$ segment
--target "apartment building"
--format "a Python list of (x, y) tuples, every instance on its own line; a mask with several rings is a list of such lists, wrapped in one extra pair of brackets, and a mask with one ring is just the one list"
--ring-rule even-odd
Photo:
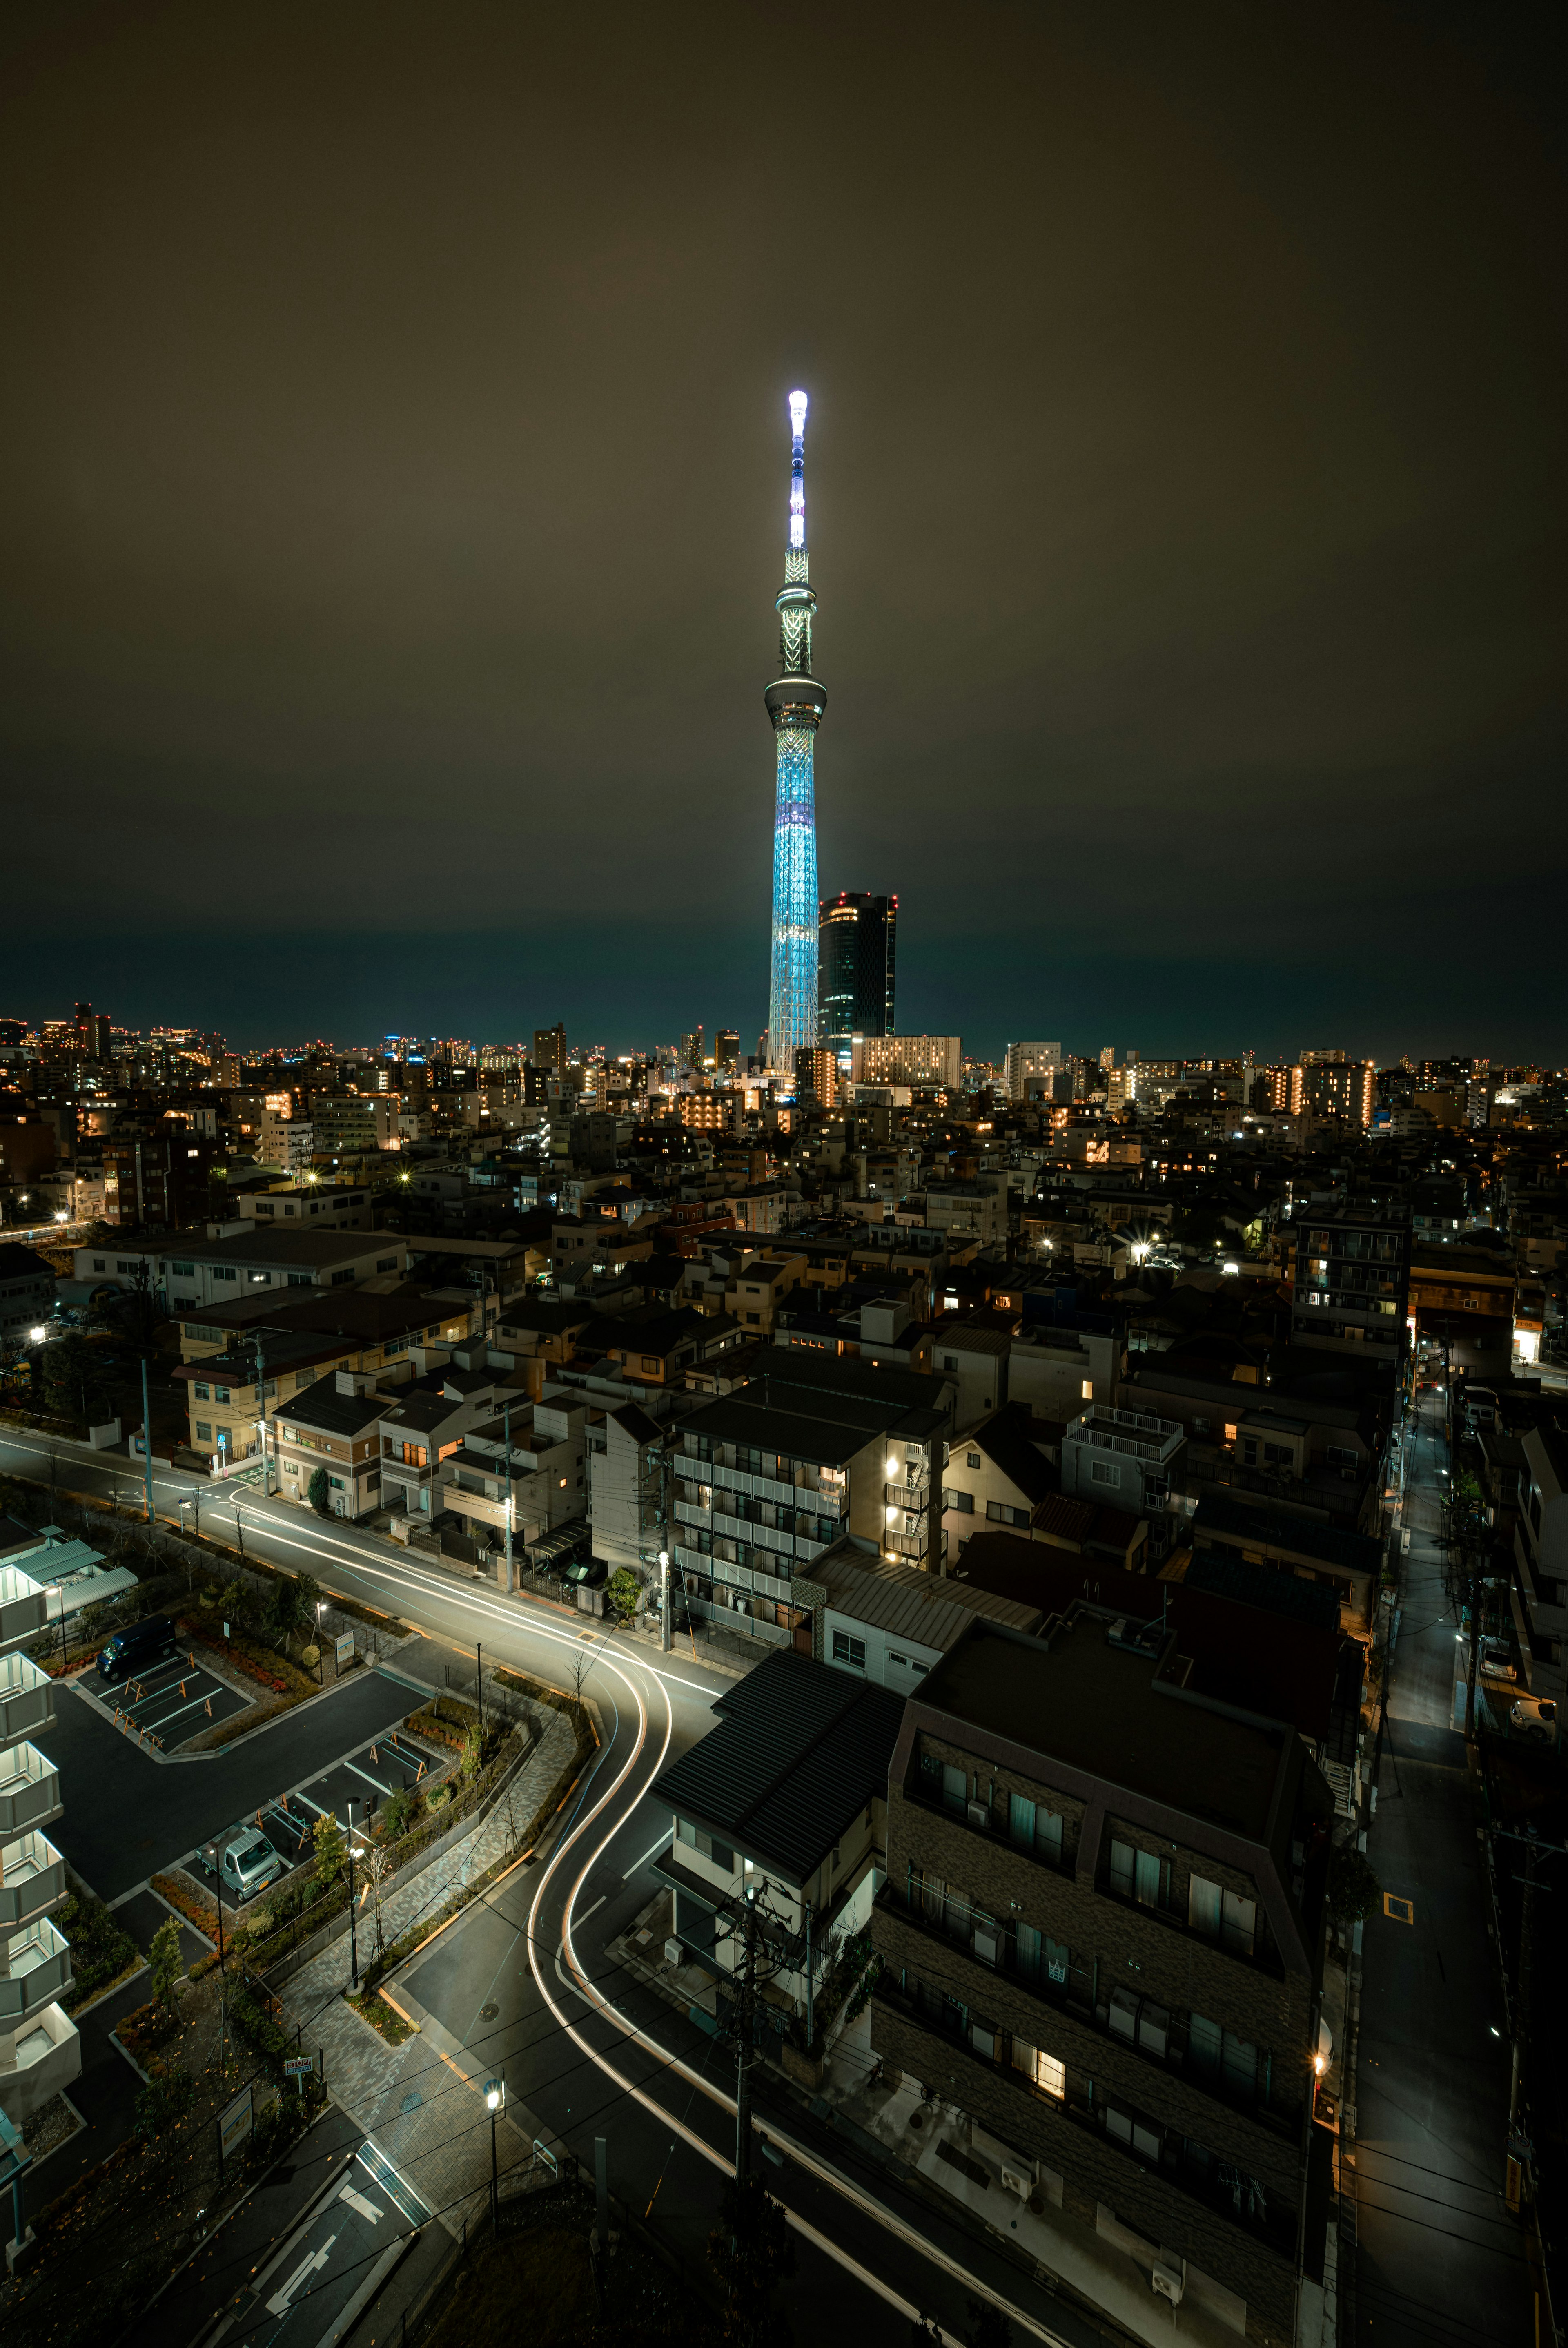
[(1035, 1637), (977, 1618), (908, 1698), (888, 1779), (887, 1878), (872, 1919), (883, 1971), (872, 2003), (872, 2045), (883, 2063), (931, 2091), (937, 2126), (990, 2181), (1008, 2172), (1076, 2255), (1122, 2277), (1125, 2304), (1148, 2306), (1147, 2338), (1169, 2336), (1155, 2295), (1197, 2308), (1269, 2348), (1295, 2343), (1296, 2256), (1318, 2028), (1331, 1793), (1294, 1725), (1244, 1714), (1195, 1690), (1174, 1633), (1077, 1601)]
[(351, 1287), (378, 1275), (405, 1272), (407, 1247), (403, 1240), (368, 1231), (291, 1231), (231, 1226), (220, 1238), (181, 1236), (128, 1252), (112, 1242), (74, 1250), (75, 1277), (89, 1282), (104, 1278), (113, 1265), (116, 1277), (133, 1276), (136, 1260), (145, 1261), (155, 1295), (173, 1318), (256, 1292)]
[(1514, 1529), (1515, 1574), (1510, 1595), (1523, 1666), (1531, 1695), (1557, 1703), (1559, 1736), (1568, 1669), (1568, 1414), (1555, 1398), (1540, 1406), (1535, 1423), (1522, 1432), (1523, 1461)]
[(1383, 1552), (1380, 1540), (1258, 1500), (1239, 1498), (1223, 1489), (1208, 1488), (1200, 1498), (1191, 1525), (1194, 1570), (1209, 1557), (1239, 1557), (1248, 1564), (1266, 1567), (1332, 1591), (1342, 1630), (1365, 1638), (1370, 1635)]
[(1413, 1247), (1409, 1277), (1409, 1310), (1417, 1334), (1444, 1346), (1451, 1368), (1479, 1377), (1506, 1377), (1512, 1365), (1515, 1345), (1519, 1288), (1515, 1268), (1506, 1251), (1429, 1241)]
[(32, 1578), (46, 1550), (33, 1550), (19, 1562), (0, 1563), (0, 2110), (19, 2136), (23, 2123), (78, 2078), (82, 2066), (79, 2034), (60, 2003), (73, 1984), (71, 1945), (50, 1919), (71, 1889), (64, 1860), (45, 1832), (64, 1814), (62, 1786), (57, 1766), (32, 1741), (55, 1728), (54, 1682), (22, 1651), (49, 1627), (48, 1592), (44, 1580)]
[(930, 1505), (948, 1421), (938, 1381), (773, 1347), (758, 1358), (762, 1373), (741, 1389), (704, 1406), (685, 1420), (672, 1457), (674, 1493), (673, 1555), (694, 1611), (712, 1620), (744, 1612), (747, 1629), (776, 1644), (791, 1643), (810, 1620), (793, 1592), (794, 1577), (848, 1529), (882, 1552), (924, 1565), (932, 1562), (937, 1519)]
[(1296, 1216), (1292, 1332), (1295, 1344), (1350, 1352), (1396, 1366), (1404, 1355), (1410, 1269), (1409, 1224), (1406, 1213), (1313, 1206)]
[(397, 1398), (379, 1393), (373, 1375), (339, 1368), (306, 1385), (274, 1413), (273, 1450), (277, 1473), (276, 1490), (302, 1506), (313, 1505), (310, 1486), (317, 1470), (324, 1470), (327, 1478), (327, 1514), (356, 1521), (382, 1507), (380, 1423)]

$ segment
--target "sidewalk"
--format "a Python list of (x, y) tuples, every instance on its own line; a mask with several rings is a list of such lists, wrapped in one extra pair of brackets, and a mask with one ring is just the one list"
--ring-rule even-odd
[[(478, 2068), (437, 2024), (413, 2006), (394, 1979), (392, 1999), (418, 2026), (401, 2046), (392, 2047), (344, 2002), (351, 1955), (346, 1938), (335, 1941), (289, 1982), (282, 1995), (284, 2026), (299, 2031), (302, 2045), (322, 2048), (329, 2093), (378, 2146), (450, 2232), (457, 2235), (487, 2207), (490, 2174), (490, 2131)], [(539, 1741), (515, 1781), (509, 1796), (433, 1866), (391, 1894), (383, 1907), (385, 1938), (393, 1941), (437, 1911), (453, 1890), (473, 1881), (508, 1853), (572, 1756), (576, 1737), (569, 1718), (548, 1713)], [(511, 2113), (497, 2132), (497, 2166), (507, 2172), (527, 2159), (532, 2140)]]

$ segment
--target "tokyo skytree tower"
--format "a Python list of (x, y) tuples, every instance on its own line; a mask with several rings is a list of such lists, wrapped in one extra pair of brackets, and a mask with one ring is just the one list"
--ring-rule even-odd
[(804, 435), (808, 399), (804, 390), (794, 390), (788, 398), (792, 432), (792, 476), (788, 544), (783, 586), (775, 601), (780, 618), (779, 675), (764, 694), (776, 740), (777, 766), (768, 1055), (770, 1067), (794, 1075), (795, 1049), (817, 1045), (818, 905), (814, 784), (814, 738), (825, 702), (825, 691), (812, 676), (812, 629), (816, 600), (810, 586), (804, 517)]

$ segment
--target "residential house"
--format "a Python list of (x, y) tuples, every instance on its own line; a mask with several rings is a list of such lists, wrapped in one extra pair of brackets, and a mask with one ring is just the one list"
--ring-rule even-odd
[(590, 1416), (586, 1437), (589, 1520), (592, 1531), (592, 1553), (613, 1567), (649, 1567), (666, 1542), (663, 1529), (663, 1478), (667, 1430), (636, 1400)]
[(56, 1308), (56, 1278), (51, 1264), (29, 1247), (18, 1242), (0, 1243), (0, 1347), (15, 1348), (28, 1343), (35, 1330), (45, 1330)]
[(1013, 1338), (1003, 1315), (989, 1316), (983, 1321), (973, 1314), (946, 1315), (938, 1321), (932, 1330), (932, 1369), (957, 1381), (957, 1424), (960, 1431), (1005, 1405), (1009, 1399), (1009, 1368)]
[(442, 1501), (478, 1543), (503, 1550), (509, 1512), (515, 1565), (567, 1528), (580, 1529), (587, 1519), (586, 1436), (589, 1409), (581, 1396), (554, 1385), (531, 1404), (519, 1393), (508, 1414), (491, 1415), (465, 1433), (459, 1448), (451, 1455)]
[(1182, 1490), (1186, 1434), (1181, 1423), (1140, 1412), (1093, 1404), (1066, 1428), (1061, 1445), (1061, 1488), (1064, 1495), (1107, 1503), (1140, 1517), (1164, 1510), (1171, 1498)]
[(942, 1478), (940, 1570), (951, 1571), (973, 1533), (988, 1524), (1029, 1528), (1040, 1505), (1060, 1490), (1060, 1478), (1031, 1434), (1032, 1421), (1020, 1405), (1000, 1408), (949, 1441)]
[(1043, 1618), (1039, 1607), (1017, 1603), (966, 1581), (933, 1574), (885, 1558), (871, 1543), (845, 1535), (794, 1577), (794, 1595), (812, 1609), (812, 1653), (833, 1667), (905, 1695), (940, 1659), (977, 1612), (1030, 1632), (1039, 1628)]
[(505, 1380), (492, 1371), (452, 1367), (423, 1376), (403, 1393), (382, 1422), (382, 1505), (431, 1524), (447, 1509), (452, 1465), (472, 1430), (493, 1417)]
[(327, 1514), (357, 1521), (382, 1507), (380, 1423), (397, 1397), (379, 1392), (371, 1374), (338, 1368), (302, 1388), (275, 1412), (273, 1447), (279, 1492), (304, 1506), (313, 1505), (310, 1486), (318, 1469), (326, 1474)]
[(719, 1723), (654, 1781), (651, 1796), (672, 1813), (671, 1840), (654, 1862), (654, 1873), (672, 1892), (673, 1936), (708, 1980), (695, 2001), (716, 2023), (729, 2018), (750, 1946), (763, 2027), (804, 2050), (835, 2035), (844, 2012), (818, 2012), (817, 2000), (845, 1943), (865, 1928), (884, 1874), (887, 1774), (903, 1706), (898, 1695), (837, 1673), (804, 1654), (786, 1652), (770, 1656), (714, 1702)]

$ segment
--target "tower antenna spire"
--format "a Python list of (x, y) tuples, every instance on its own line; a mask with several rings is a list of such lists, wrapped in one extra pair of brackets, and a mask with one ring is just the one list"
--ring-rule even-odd
[(810, 584), (805, 528), (804, 437), (809, 399), (804, 388), (788, 394), (792, 451), (789, 522), (784, 583), (776, 599), (780, 628), (778, 677), (766, 688), (765, 700), (776, 742), (776, 798), (768, 1055), (771, 1068), (794, 1077), (795, 1051), (817, 1044), (817, 884), (815, 821), (814, 745), (826, 695), (812, 675), (812, 636), (816, 601)]

